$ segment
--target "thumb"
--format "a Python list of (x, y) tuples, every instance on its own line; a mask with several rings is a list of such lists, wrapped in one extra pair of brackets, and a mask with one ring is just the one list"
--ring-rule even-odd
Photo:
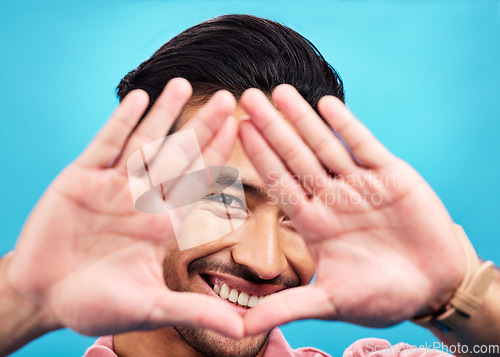
[(244, 336), (244, 325), (243, 318), (223, 301), (217, 298), (196, 293), (176, 292), (165, 289), (160, 294), (145, 324), (145, 329), (159, 328), (164, 326), (187, 325), (194, 325), (210, 329), (232, 338), (240, 338)]
[(332, 302), (324, 291), (318, 287), (312, 285), (288, 289), (267, 297), (257, 306), (249, 310), (245, 318), (245, 331), (247, 335), (255, 335), (270, 330), (275, 327), (292, 321), (313, 318), (334, 320), (336, 313), (336, 309)]

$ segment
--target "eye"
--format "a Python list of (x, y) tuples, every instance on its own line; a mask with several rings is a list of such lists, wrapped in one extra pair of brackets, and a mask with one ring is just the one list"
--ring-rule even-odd
[(205, 199), (214, 202), (218, 203), (231, 208), (234, 208), (246, 211), (246, 207), (243, 201), (236, 197), (231, 195), (222, 193), (217, 193), (219, 194), (214, 194), (206, 197)]
[(296, 232), (296, 229), (293, 223), (290, 218), (286, 215), (284, 215), (282, 219), (282, 221), (287, 228), (292, 231)]

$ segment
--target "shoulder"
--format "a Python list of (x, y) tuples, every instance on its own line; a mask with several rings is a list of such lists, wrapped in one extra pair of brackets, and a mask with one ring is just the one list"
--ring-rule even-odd
[[(365, 338), (357, 341), (344, 351), (343, 357), (376, 357), (380, 356), (387, 357), (401, 357), (410, 355), (413, 357), (454, 357), (442, 351), (432, 349), (431, 346), (414, 346), (404, 343), (392, 345), (386, 340), (374, 338)], [(309, 347), (294, 349), (290, 347), (282, 333), (276, 328), (271, 332), (268, 345), (263, 357), (331, 357), (328, 354), (315, 348)]]
[(374, 338), (366, 338), (357, 341), (354, 343), (344, 352), (343, 357), (360, 357), (369, 356), (400, 357), (411, 355), (413, 357), (453, 357), (453, 356), (442, 351), (432, 349), (431, 346), (413, 346), (406, 343), (399, 343), (395, 345), (392, 345), (386, 340)]
[(328, 354), (315, 348), (309, 347), (300, 348), (296, 349), (292, 349), (279, 329), (275, 328), (270, 334), (268, 344), (263, 357), (331, 357)]
[(103, 336), (98, 339), (93, 345), (88, 348), (83, 357), (119, 357), (114, 353), (113, 342), (113, 336)]

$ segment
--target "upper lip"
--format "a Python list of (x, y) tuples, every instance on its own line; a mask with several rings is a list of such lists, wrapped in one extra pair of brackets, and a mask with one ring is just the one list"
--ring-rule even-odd
[(213, 280), (218, 280), (226, 284), (232, 288), (234, 288), (241, 292), (245, 292), (249, 295), (255, 295), (264, 296), (272, 294), (285, 288), (284, 286), (268, 284), (259, 284), (253, 283), (239, 277), (232, 275), (224, 273), (209, 271), (203, 271), (198, 274), (208, 277), (207, 281), (213, 285)]

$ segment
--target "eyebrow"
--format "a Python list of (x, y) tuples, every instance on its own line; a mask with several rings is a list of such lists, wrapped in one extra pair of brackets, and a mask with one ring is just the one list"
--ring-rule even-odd
[(250, 182), (243, 179), (242, 180), (242, 184), (244, 191), (244, 193), (253, 196), (258, 199), (263, 201), (267, 201), (271, 200), (271, 198), (265, 189)]
[[(268, 201), (272, 199), (264, 188), (256, 184), (250, 180), (245, 180), (247, 179), (243, 178), (241, 180), (244, 193), (253, 196), (253, 197), (263, 201)], [(229, 187), (239, 190), (239, 185), (233, 185), (238, 177), (229, 172), (222, 171), (215, 182), (217, 186), (217, 190), (214, 186), (214, 191), (220, 192), (225, 189)]]

